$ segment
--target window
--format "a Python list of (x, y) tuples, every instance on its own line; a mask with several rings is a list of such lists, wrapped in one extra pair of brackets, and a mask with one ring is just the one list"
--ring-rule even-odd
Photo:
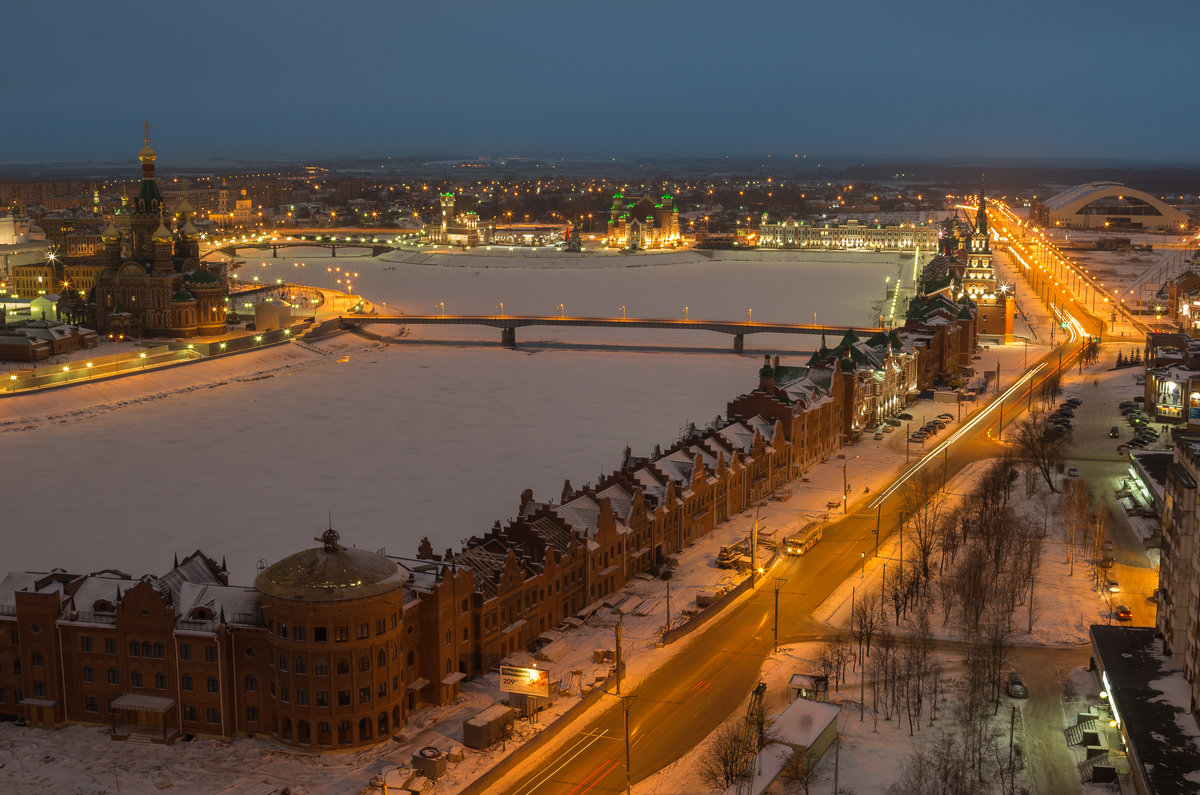
[(217, 648), (214, 646), (205, 646), (205, 658), (206, 662), (214, 663), (217, 662)]
[(92, 636), (80, 636), (80, 644), (82, 652), (91, 652), (93, 649), (93, 645)]
[(287, 638), (288, 636), (287, 627), (286, 623), (280, 622), (277, 626), (277, 633), (280, 638)]
[(386, 630), (386, 618), (378, 618), (375, 623), (375, 635), (382, 635)]
[(383, 681), (378, 684), (377, 693), (378, 698), (382, 699), (386, 698), (387, 694), (387, 685), (386, 681)]
[(371, 692), (370, 687), (362, 687), (359, 692), (360, 703), (369, 703), (371, 699)]
[(462, 632), (462, 640), (464, 643), (469, 641), (469, 627), (463, 627)]
[(337, 692), (337, 700), (338, 706), (349, 706), (351, 702), (350, 690), (342, 690)]
[(390, 628), (395, 629), (398, 623), (397, 615), (394, 611), (390, 616)]
[(305, 658), (301, 656), (296, 656), (294, 670), (298, 674), (307, 674), (307, 667)]
[(0, 688), (0, 704), (6, 703), (6, 693), (4, 689)]
[(192, 691), (194, 688), (193, 676), (186, 674), (181, 677), (181, 689), (185, 691)]
[(382, 668), (386, 666), (387, 661), (387, 657), (385, 649), (380, 649), (377, 655), (377, 663), (378, 667)]
[(166, 677), (165, 673), (160, 672), (155, 674), (155, 688), (161, 690), (166, 690)]
[(452, 663), (451, 659), (447, 658), (445, 662), (445, 672), (448, 676), (452, 671)]
[(314, 642), (327, 642), (327, 627), (314, 627)]
[(85, 711), (90, 712), (98, 712), (98, 700), (94, 697), (85, 697), (84, 701), (85, 707)]
[(412, 649), (407, 652), (406, 661), (408, 666), (414, 666), (414, 653)]
[(90, 666), (83, 666), (83, 682), (94, 682), (94, 669)]
[(193, 706), (185, 706), (183, 709), (183, 713), (185, 721), (196, 722), (196, 708)]
[(357, 634), (357, 639), (365, 639), (369, 637), (369, 622), (363, 622), (358, 625)]
[(329, 695), (328, 691), (316, 691), (316, 705), (319, 707), (329, 707)]
[(140, 671), (131, 671), (131, 686), (140, 688), (143, 684), (143, 679), (142, 675)]
[(192, 660), (191, 648), (190, 644), (181, 644), (179, 648), (179, 655), (181, 660)]
[(211, 724), (216, 724), (220, 723), (220, 713), (219, 709), (213, 708), (209, 708), (206, 710), (207, 722)]
[(45, 697), (46, 693), (45, 687), (45, 683), (41, 681), (34, 681), (34, 697)]
[(335, 642), (345, 642), (349, 640), (349, 633), (348, 626), (340, 626), (335, 628)]
[(308, 705), (308, 692), (304, 689), (297, 689), (295, 696), (295, 701), (297, 705), (304, 706)]
[(466, 614), (469, 609), (469, 598), (464, 598), (461, 602), (460, 611), (462, 614)]
[(105, 638), (105, 652), (109, 654), (116, 654), (116, 638)]
[(290, 695), (289, 688), (285, 686), (280, 686), (280, 700), (285, 703), (288, 703), (290, 700)]
[(153, 648), (149, 641), (144, 641), (141, 645), (141, 656), (149, 658), (153, 656)]
[(399, 689), (399, 677), (395, 675), (392, 678), (392, 690), (395, 691)]
[(247, 707), (246, 715), (247, 721), (252, 722), (258, 722), (258, 711), (257, 707), (252, 707)]
[(119, 684), (119, 674), (118, 670), (114, 668), (110, 668), (107, 672), (107, 680), (108, 684), (114, 685)]
[(397, 644), (393, 642), (391, 645), (391, 657), (392, 661), (396, 661), (398, 656), (398, 649)]
[(337, 661), (336, 673), (339, 675), (344, 675), (350, 673), (350, 667), (349, 662), (346, 658), (342, 658)]
[(444, 635), (444, 644), (448, 647), (452, 641), (452, 637), (451, 630), (447, 629)]
[(140, 656), (140, 644), (136, 641), (130, 641), (130, 656)]
[(248, 692), (257, 692), (257, 678), (252, 674), (246, 676), (245, 681), (245, 690)]
[(165, 656), (165, 646), (161, 643), (155, 643), (153, 649), (153, 656), (157, 659), (163, 659)]
[(361, 655), (358, 661), (358, 672), (366, 672), (370, 670), (370, 666), (369, 659), (366, 655)]
[(207, 680), (207, 688), (208, 692), (213, 693), (219, 692), (219, 687), (218, 678), (209, 676)]
[(328, 662), (323, 658), (318, 658), (314, 660), (314, 675), (321, 676), (328, 676)]
[(279, 659), (279, 670), (282, 672), (288, 672), (288, 659), (286, 654), (280, 654)]
[(18, 631), (14, 630), (11, 633), (11, 645), (15, 646), (19, 646), (19, 635)]
[(292, 631), (294, 641), (303, 642), (306, 640), (306, 627), (302, 626), (295, 626)]

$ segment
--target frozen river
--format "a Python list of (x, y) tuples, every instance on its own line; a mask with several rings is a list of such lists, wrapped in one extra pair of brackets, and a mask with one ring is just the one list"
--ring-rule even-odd
[[(410, 556), (424, 535), (441, 551), (514, 515), (522, 488), (532, 488), (539, 499), (558, 498), (564, 478), (579, 486), (616, 467), (627, 443), (637, 455), (673, 441), (689, 421), (701, 426), (724, 412), (727, 400), (754, 387), (761, 352), (777, 352), (798, 365), (811, 337), (748, 335), (744, 356), (731, 354), (729, 335), (703, 332), (534, 328), (518, 330), (518, 350), (502, 349), (493, 328), (416, 327), (399, 344), (380, 344), (343, 334), (320, 343), (326, 355), (295, 347), (45, 395), (0, 400), (0, 449), (9, 468), (5, 501), (8, 544), (0, 570), (65, 568), (74, 572), (116, 567), (134, 575), (165, 572), (174, 554), (202, 550), (229, 562), (233, 582), (250, 583), (258, 560), (272, 562), (306, 545), (325, 528), (329, 512), (345, 543)], [(444, 301), (446, 313), (516, 313), (600, 315), (678, 317), (741, 320), (800, 322), (865, 325), (876, 318), (887, 278), (911, 274), (912, 256), (848, 253), (778, 256), (760, 260), (708, 259), (692, 253), (562, 261), (438, 254), (419, 264), (295, 249), (287, 259), (247, 259), (242, 278), (287, 279), (334, 287), (345, 272), (355, 273), (354, 290), (385, 309), (425, 314)]]

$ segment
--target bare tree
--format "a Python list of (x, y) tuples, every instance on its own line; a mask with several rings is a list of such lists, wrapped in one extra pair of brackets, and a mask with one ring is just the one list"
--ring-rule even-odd
[(809, 795), (811, 785), (815, 780), (814, 772), (817, 760), (810, 759), (806, 752), (795, 751), (783, 768), (782, 773), (784, 777), (796, 781), (804, 795)]
[(701, 756), (700, 765), (701, 772), (706, 781), (716, 789), (725, 790), (744, 775), (754, 756), (752, 737), (748, 736), (746, 724), (741, 720), (735, 719), (720, 726), (713, 734), (706, 752)]
[(907, 519), (904, 531), (911, 542), (922, 583), (929, 578), (932, 553), (937, 548), (939, 533), (942, 528), (941, 517), (946, 501), (942, 480), (932, 469), (926, 468), (919, 471), (904, 484), (901, 491), (901, 511)]
[(1028, 465), (1033, 467), (1039, 472), (1050, 491), (1057, 492), (1052, 476), (1054, 469), (1062, 462), (1062, 451), (1066, 436), (1052, 425), (1044, 414), (1034, 413), (1024, 417), (1016, 423), (1010, 433), (1010, 439), (1014, 442), (1022, 460)]

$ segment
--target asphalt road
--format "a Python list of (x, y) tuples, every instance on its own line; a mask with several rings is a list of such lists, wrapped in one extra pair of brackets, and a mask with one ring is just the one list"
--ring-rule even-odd
[[(628, 702), (613, 694), (581, 731), (563, 738), (547, 760), (506, 784), (502, 791), (522, 795), (565, 793), (572, 795), (625, 791), (626, 779), (623, 703), (628, 703), (630, 750), (629, 780), (636, 784), (687, 753), (736, 710), (757, 683), (762, 664), (773, 648), (773, 577), (787, 579), (779, 597), (781, 645), (808, 638), (809, 619), (814, 609), (862, 564), (862, 555), (874, 556), (877, 520), (885, 538), (895, 530), (899, 509), (898, 489), (889, 488), (864, 509), (827, 528), (822, 541), (803, 557), (785, 557), (764, 579), (757, 592), (717, 616), (685, 652), (677, 655), (641, 682)], [(996, 440), (1001, 412), (993, 402), (941, 444), (933, 444), (923, 464), (951, 478), (968, 464), (997, 455), (1001, 448)], [(1007, 427), (1028, 404), (1028, 389), (1038, 390), (1041, 380), (1059, 366), (1058, 349), (1034, 365), (1037, 375), (1024, 381), (1004, 400), (1003, 421)], [(1076, 344), (1063, 351), (1063, 367), (1071, 367)], [(1049, 754), (1049, 739), (1043, 745)]]

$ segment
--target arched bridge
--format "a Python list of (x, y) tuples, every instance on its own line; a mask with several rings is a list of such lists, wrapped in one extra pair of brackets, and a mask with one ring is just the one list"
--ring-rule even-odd
[(292, 247), (322, 247), (331, 249), (331, 257), (336, 256), (338, 248), (371, 248), (373, 257), (395, 249), (394, 245), (380, 239), (372, 239), (365, 237), (305, 235), (290, 235), (285, 238), (272, 238), (268, 240), (231, 243), (216, 250), (231, 256), (236, 256), (237, 250), (250, 248), (260, 250), (272, 249), (272, 258), (278, 258), (278, 250)]
[(849, 330), (868, 336), (888, 329), (873, 327), (858, 328), (823, 325), (676, 319), (579, 317), (565, 316), (498, 315), (410, 315), (346, 314), (339, 317), (343, 326), (349, 328), (375, 324), (416, 325), (477, 325), (498, 328), (501, 332), (501, 343), (508, 347), (516, 347), (516, 328), (525, 326), (588, 327), (612, 327), (710, 331), (733, 335), (733, 351), (738, 354), (744, 351), (744, 335), (758, 333), (802, 334), (829, 334), (839, 339)]

